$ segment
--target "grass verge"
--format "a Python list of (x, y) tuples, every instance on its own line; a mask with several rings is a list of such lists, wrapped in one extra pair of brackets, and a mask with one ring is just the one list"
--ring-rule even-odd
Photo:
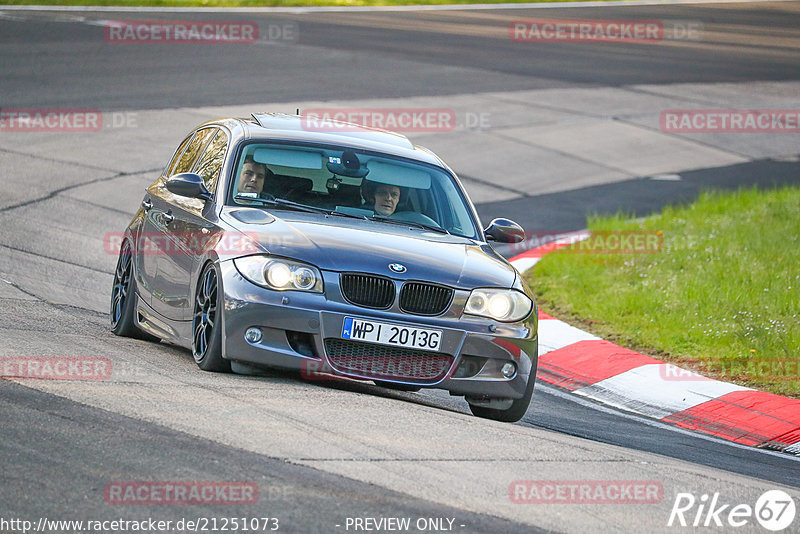
[(708, 376), (800, 399), (800, 186), (763, 191), (748, 189), (732, 193), (708, 192), (691, 205), (666, 208), (661, 214), (635, 220), (622, 215), (590, 218), (589, 229), (599, 236), (652, 235), (661, 231), (660, 251), (649, 253), (585, 253), (577, 243), (547, 256), (526, 276), (539, 297), (539, 306), (545, 311), (614, 342)]

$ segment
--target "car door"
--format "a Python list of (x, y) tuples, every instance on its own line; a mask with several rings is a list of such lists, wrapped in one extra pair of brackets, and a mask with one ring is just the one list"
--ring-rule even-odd
[[(202, 200), (176, 196), (166, 188), (167, 175), (154, 184), (149, 190), (152, 206), (147, 219), (150, 226), (149, 232), (158, 249), (151, 254), (155, 260), (155, 273), (150, 303), (152, 308), (165, 318), (178, 321), (185, 320), (190, 303), (187, 289), (189, 282), (184, 267), (192, 260), (191, 239), (197, 237), (188, 232), (182, 218), (177, 215), (188, 211), (200, 214), (204, 205)], [(219, 128), (207, 127), (198, 130), (187, 146), (176, 166), (169, 170), (170, 176), (192, 170)]]
[(156, 230), (155, 215), (163, 212), (153, 210), (153, 195), (158, 193), (158, 188), (179, 164), (187, 147), (195, 136), (195, 132), (191, 132), (182, 142), (156, 182), (148, 188), (141, 204), (144, 211), (144, 215), (140, 233), (137, 237), (137, 249), (138, 253), (134, 255), (135, 269), (137, 276), (137, 284), (140, 296), (147, 304), (152, 304), (152, 295), (157, 289), (157, 256), (162, 253), (164, 248), (160, 242), (164, 236)]
[[(194, 268), (202, 261), (205, 248), (216, 242), (218, 227), (209, 221), (204, 211), (207, 204), (211, 206), (212, 200), (205, 201), (173, 195), (172, 202), (173, 207), (172, 236), (176, 239), (175, 248), (182, 247), (182, 252), (174, 255), (165, 255), (160, 261), (160, 268), (171, 275), (171, 285), (176, 293), (173, 305), (181, 307), (183, 320), (191, 320), (193, 311), (192, 292), (192, 273), (198, 270)], [(228, 134), (220, 127), (209, 141), (203, 154), (194, 166), (192, 172), (199, 175), (212, 196), (215, 194), (219, 176), (228, 149)]]

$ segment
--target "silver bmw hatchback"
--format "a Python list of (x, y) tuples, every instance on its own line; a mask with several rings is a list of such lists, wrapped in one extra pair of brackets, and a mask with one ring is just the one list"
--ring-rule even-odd
[(123, 234), (111, 296), (110, 324), (115, 335), (165, 340), (191, 350), (197, 364), (202, 370), (251, 374), (268, 367), (298, 370), (306, 379), (323, 376), (372, 381), (381, 386), (405, 390), (439, 388), (464, 397), (474, 416), (512, 422), (523, 418), (531, 400), (537, 364), (537, 310), (532, 293), (518, 272), (490, 246), (489, 242), (519, 242), (525, 238), (521, 227), (506, 219), (495, 219), (484, 229), (456, 174), (437, 156), (396, 133), (337, 122), (309, 124), (301, 115), (254, 114), (251, 119), (220, 119), (200, 125), (182, 141), (160, 177), (147, 189), (140, 208)]

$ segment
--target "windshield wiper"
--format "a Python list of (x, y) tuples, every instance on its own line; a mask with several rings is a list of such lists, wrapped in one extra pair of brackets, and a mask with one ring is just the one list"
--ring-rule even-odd
[(338, 211), (338, 209), (335, 209), (328, 212), (331, 215), (341, 216), (351, 218), (355, 218), (361, 220), (368, 220), (368, 217), (362, 214), (358, 214), (341, 211)]
[(370, 218), (370, 220), (384, 222), (392, 224), (416, 227), (436, 232), (450, 235), (450, 232), (442, 227), (430, 225), (414, 221), (410, 221), (401, 219), (396, 219), (376, 214)]
[(328, 210), (325, 209), (299, 203), (280, 198), (271, 198), (251, 197), (237, 194), (234, 199), (238, 201), (249, 202), (256, 202), (263, 205), (284, 207), (294, 209), (301, 211), (317, 213), (328, 213)]
[(334, 215), (359, 219), (366, 220), (365, 216), (346, 213), (310, 205), (295, 202), (281, 198), (273, 198), (250, 197), (240, 195), (236, 195), (234, 199), (239, 201), (252, 202), (257, 202), (263, 205), (272, 206), (283, 207), (311, 213), (322, 213), (328, 215)]

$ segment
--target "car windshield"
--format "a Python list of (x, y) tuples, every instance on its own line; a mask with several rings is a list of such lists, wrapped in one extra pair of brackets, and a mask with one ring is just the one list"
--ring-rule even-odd
[(452, 176), (437, 167), (357, 150), (292, 144), (257, 143), (246, 145), (236, 167), (229, 204), (259, 206), (268, 209), (280, 209), (339, 214), (389, 223), (404, 222), (416, 227), (475, 239), (477, 234), (468, 206)]

